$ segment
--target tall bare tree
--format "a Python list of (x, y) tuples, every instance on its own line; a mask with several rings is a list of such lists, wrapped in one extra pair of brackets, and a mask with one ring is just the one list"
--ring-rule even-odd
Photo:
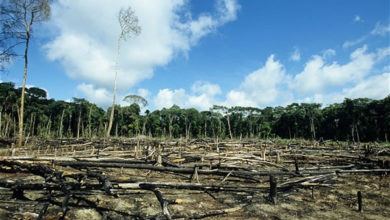
[(138, 24), (138, 18), (135, 14), (131, 7), (126, 8), (128, 9), (123, 9), (123, 8), (119, 11), (118, 18), (121, 30), (120, 34), (119, 34), (117, 42), (117, 54), (115, 66), (115, 76), (114, 80), (113, 97), (113, 101), (110, 114), (110, 118), (108, 127), (106, 133), (106, 137), (109, 137), (112, 127), (114, 116), (115, 103), (116, 99), (117, 80), (118, 66), (120, 55), (120, 45), (122, 39), (125, 40), (134, 35), (138, 35), (141, 31), (140, 25), (139, 27)]
[(11, 45), (7, 47), (6, 54), (12, 54), (12, 49), (19, 44), (25, 44), (24, 57), (24, 61), (25, 61), (22, 86), (20, 105), (19, 119), (18, 146), (22, 146), (23, 132), (24, 101), (24, 100), (28, 63), (28, 53), (29, 45), (33, 31), (32, 25), (47, 20), (50, 16), (50, 0), (3, 0), (1, 4), (0, 13), (2, 24), (2, 35), (3, 39), (7, 39), (7, 43)]

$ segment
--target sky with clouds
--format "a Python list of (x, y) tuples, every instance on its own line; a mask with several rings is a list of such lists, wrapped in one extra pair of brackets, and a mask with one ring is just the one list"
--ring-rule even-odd
[[(390, 4), (388, 0), (367, 1), (363, 0), (350, 1), (344, 0), (315, 1), (311, 0), (295, 1), (269, 1), (218, 0), (210, 1), (171, 0), (85, 0), (81, 1), (67, 0), (54, 0), (52, 7), (52, 17), (48, 22), (35, 27), (30, 54), (30, 64), (27, 83), (47, 90), (51, 98), (69, 100), (73, 97), (82, 97), (103, 107), (111, 105), (117, 43), (120, 28), (117, 17), (119, 10), (131, 6), (138, 17), (142, 32), (121, 43), (118, 77), (118, 102), (124, 105), (123, 97), (129, 94), (139, 94), (149, 100), (149, 109), (157, 109), (175, 104), (185, 108), (194, 107), (200, 110), (206, 110), (214, 104), (230, 106), (253, 106), (260, 107), (286, 105), (295, 102), (317, 102), (325, 105), (351, 98), (367, 97), (380, 100), (390, 94)], [(8, 72), (0, 76), (0, 81), (12, 81), (20, 85), (23, 69), (22, 59), (16, 59), (9, 67)]]

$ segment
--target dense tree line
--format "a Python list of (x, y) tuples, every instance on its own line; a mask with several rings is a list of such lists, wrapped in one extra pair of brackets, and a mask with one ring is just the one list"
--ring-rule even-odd
[[(285, 138), (328, 139), (358, 141), (388, 141), (390, 129), (390, 95), (382, 100), (374, 100), (365, 98), (353, 99), (345, 99), (343, 103), (338, 103), (322, 108), (320, 104), (312, 103), (293, 103), (285, 107), (267, 107), (263, 109), (251, 107), (234, 107), (214, 106), (208, 111), (199, 111), (193, 108), (183, 109), (176, 105), (151, 112), (147, 109), (142, 115), (140, 106), (135, 102), (127, 106), (115, 106), (115, 116), (111, 136), (128, 136), (143, 135), (155, 137), (180, 138), (180, 137), (195, 138), (209, 137), (214, 138), (269, 138), (278, 137)], [(81, 138), (103, 137), (108, 126), (110, 107), (107, 111), (84, 99), (74, 98), (71, 102), (59, 101), (48, 99), (46, 91), (39, 88), (26, 88), (25, 97), (26, 106), (24, 118), (25, 122), (23, 130), (26, 137), (37, 136), (60, 138), (69, 137)], [(0, 137), (16, 137), (18, 130), (19, 105), (21, 88), (16, 88), (12, 82), (2, 82), (0, 86)]]

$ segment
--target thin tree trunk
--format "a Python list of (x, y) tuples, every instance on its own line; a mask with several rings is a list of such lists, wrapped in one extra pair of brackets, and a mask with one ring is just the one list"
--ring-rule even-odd
[(22, 85), (21, 97), (20, 106), (19, 127), (18, 138), (18, 142), (17, 146), (20, 147), (22, 146), (23, 132), (23, 121), (24, 109), (24, 105), (25, 87), (27, 74), (28, 60), (28, 52), (30, 37), (30, 26), (33, 20), (33, 18), (31, 18), (31, 23), (26, 25), (26, 40), (24, 57), (25, 61), (24, 71)]
[(6, 125), (4, 131), (4, 137), (9, 137), (8, 133), (11, 122), (11, 120), (7, 120)]
[(80, 107), (78, 120), (77, 127), (77, 141), (79, 138), (80, 130), (81, 116), (81, 109)]
[(51, 115), (50, 115), (48, 123), (46, 129), (46, 135), (49, 136), (50, 136), (51, 132)]
[(229, 114), (227, 114), (227, 118), (228, 126), (229, 131), (230, 139), (234, 139), (233, 138), (231, 129), (230, 120)]
[(2, 111), (0, 111), (0, 136), (2, 136)]
[(207, 121), (205, 121), (204, 128), (204, 138), (208, 137), (207, 136)]
[(17, 125), (16, 127), (16, 121), (14, 116), (13, 119), (13, 135), (14, 137), (17, 133), (16, 132)]
[(188, 138), (188, 130), (187, 121), (187, 117), (185, 117), (185, 133), (186, 141)]
[(211, 124), (212, 128), (212, 132), (213, 134), (212, 133), (214, 139), (216, 136), (215, 128), (215, 124), (211, 121), (212, 125)]
[(88, 137), (91, 138), (92, 136), (91, 123), (91, 119), (92, 105), (91, 105), (89, 109), (88, 120)]
[(115, 137), (118, 137), (118, 123), (116, 123), (115, 132)]
[(310, 126), (312, 135), (312, 139), (315, 140), (316, 138), (315, 130), (314, 123), (314, 119), (312, 118), (310, 118)]
[(147, 119), (145, 119), (144, 123), (143, 121), (142, 135), (146, 135), (146, 124), (147, 120), (146, 122)]
[(114, 116), (115, 102), (116, 98), (117, 80), (118, 65), (120, 56), (120, 43), (121, 37), (118, 38), (117, 47), (117, 55), (115, 67), (115, 76), (114, 80), (113, 97), (113, 103), (111, 108), (110, 117), (109, 123), (106, 135), (106, 137), (110, 137), (110, 133), (112, 128)]
[(191, 132), (191, 122), (188, 127), (188, 138), (191, 138), (191, 134), (190, 136)]
[(222, 136), (222, 123), (220, 119), (218, 120), (219, 122), (219, 136), (223, 137)]
[(85, 133), (86, 131), (83, 120), (81, 123), (80, 121), (80, 138), (81, 138), (85, 137)]
[(360, 143), (360, 139), (358, 130), (357, 123), (355, 125), (355, 131), (357, 139), (357, 142)]
[[(71, 135), (72, 131), (71, 127), (72, 123), (72, 114), (69, 115), (68, 131), (68, 135)], [(73, 137), (73, 134), (72, 135)]]
[(59, 136), (61, 140), (62, 137), (63, 123), (63, 119), (65, 110), (64, 108), (61, 115), (60, 123), (59, 132)]
[(32, 136), (33, 134), (33, 123), (34, 113), (32, 113), (30, 119), (30, 125), (29, 132), (29, 136)]
[(172, 137), (172, 130), (171, 126), (172, 128), (173, 117), (170, 117), (169, 120), (169, 134), (170, 140)]

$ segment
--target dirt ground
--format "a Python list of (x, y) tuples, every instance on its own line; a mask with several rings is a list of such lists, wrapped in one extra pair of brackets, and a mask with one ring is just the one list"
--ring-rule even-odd
[[(107, 142), (103, 144), (101, 140), (88, 140), (36, 141), (26, 148), (15, 150), (5, 144), (1, 147), (0, 156), (0, 219), (187, 219), (390, 219), (390, 178), (388, 174), (389, 146), (372, 146), (368, 144), (359, 146), (320, 146), (316, 143), (308, 142), (291, 142), (254, 140), (215, 142), (215, 140), (195, 140), (191, 142), (179, 140), (150, 140), (129, 139)], [(271, 202), (269, 191), (271, 174), (277, 178), (278, 185), (276, 203)], [(49, 180), (47, 175), (34, 169), (39, 166), (49, 168), (46, 172), (58, 172), (62, 175)], [(359, 212), (357, 196), (359, 190), (362, 195), (363, 211)], [(92, 170), (98, 173), (104, 180), (86, 175)], [(155, 188), (141, 187), (145, 183), (157, 184)], [(161, 201), (167, 202), (167, 210), (169, 214), (165, 213)], [(15, 196), (21, 187), (23, 197)], [(76, 187), (89, 185), (98, 186), (94, 188)], [(109, 180), (108, 192), (105, 185), (105, 180)], [(137, 164), (142, 168), (136, 168), (128, 164)], [(163, 200), (159, 201), (158, 192), (163, 196)], [(125, 164), (121, 167), (115, 167), (119, 162)], [(75, 176), (84, 176), (81, 181)], [(81, 165), (85, 161), (92, 165)], [(70, 185), (74, 186), (67, 189), (63, 188)], [(54, 188), (48, 194), (49, 187)]]

